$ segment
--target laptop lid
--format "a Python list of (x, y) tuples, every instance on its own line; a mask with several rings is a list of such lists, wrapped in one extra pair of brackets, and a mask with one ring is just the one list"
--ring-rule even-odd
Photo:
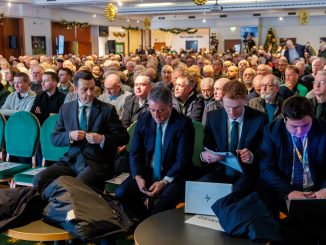
[(326, 199), (298, 199), (294, 200), (291, 200), (289, 204), (289, 212), (291, 215), (306, 214), (326, 214)]
[(201, 182), (190, 181), (186, 181), (185, 205), (185, 212), (190, 213), (208, 215), (215, 215), (212, 210), (211, 207), (217, 200), (231, 193), (232, 191), (232, 184), (219, 183)]

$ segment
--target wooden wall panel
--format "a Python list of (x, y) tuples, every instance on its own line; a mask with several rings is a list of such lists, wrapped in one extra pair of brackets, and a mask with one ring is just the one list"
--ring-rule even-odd
[(78, 41), (79, 45), (78, 46), (78, 51), (79, 55), (87, 55), (91, 54), (92, 49), (91, 36), (91, 28), (90, 26), (83, 28), (77, 28), (67, 29), (65, 25), (63, 25), (60, 23), (52, 22), (51, 27), (52, 25), (52, 34), (51, 32), (52, 40), (52, 48), (54, 55), (56, 52), (56, 38), (59, 34), (64, 36), (64, 41), (65, 45), (64, 50), (65, 53), (73, 53), (73, 41)]
[[(4, 56), (4, 57), (8, 59), (11, 55), (12, 56), (18, 57), (19, 55), (23, 55), (23, 51), (24, 51), (22, 43), (22, 37), (24, 34), (21, 30), (20, 25), (21, 27), (21, 20), (16, 18), (2, 18), (0, 22), (0, 54)], [(15, 40), (16, 48), (10, 47), (10, 38), (11, 36)]]

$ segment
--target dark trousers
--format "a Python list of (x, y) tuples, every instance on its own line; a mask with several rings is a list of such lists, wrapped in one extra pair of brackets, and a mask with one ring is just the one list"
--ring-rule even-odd
[[(144, 201), (148, 197), (140, 191), (136, 182), (130, 175), (120, 186), (116, 189), (115, 196), (121, 203), (124, 209), (124, 210), (131, 219), (135, 219), (142, 220), (149, 216), (166, 210), (175, 208), (179, 201), (184, 200), (185, 190), (185, 181), (174, 181), (166, 186), (157, 197), (153, 198), (149, 201), (153, 204), (149, 211), (145, 206)], [(148, 189), (151, 185), (152, 181), (147, 178), (145, 180), (146, 186)]]
[(94, 170), (85, 164), (84, 165), (77, 163), (70, 165), (66, 163), (59, 162), (47, 168), (38, 174), (34, 176), (33, 181), (33, 187), (37, 189), (41, 194), (45, 188), (54, 180), (61, 176), (71, 176), (75, 177), (79, 179), (92, 188), (98, 191), (104, 190), (105, 182), (109, 177), (104, 173), (100, 173)]

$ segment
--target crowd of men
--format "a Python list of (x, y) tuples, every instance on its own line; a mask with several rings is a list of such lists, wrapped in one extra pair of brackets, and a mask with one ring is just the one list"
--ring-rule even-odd
[[(316, 56), (304, 57), (305, 50), (300, 51), (288, 39), (286, 52), (272, 54), (260, 48), (249, 55), (245, 52), (229, 54), (191, 53), (184, 52), (140, 53), (123, 56), (112, 54), (101, 57), (94, 55), (78, 57), (74, 55), (31, 57), (27, 56), (0, 58), (1, 77), (0, 112), (7, 117), (17, 111), (29, 111), (37, 117), (41, 124), (53, 113), (59, 113), (59, 119), (52, 137), (53, 144), (60, 146), (69, 146), (69, 151), (60, 161), (34, 177), (34, 186), (41, 191), (53, 180), (61, 175), (73, 175), (97, 189), (103, 189), (104, 180), (117, 174), (114, 164), (115, 157), (126, 155), (127, 169), (131, 174), (115, 193), (130, 217), (139, 221), (150, 215), (173, 207), (184, 199), (185, 180), (195, 177), (201, 181), (234, 183), (234, 192), (244, 195), (263, 185), (266, 200), (273, 199), (275, 204), (270, 208), (280, 210), (285, 199), (310, 198), (326, 198), (326, 78), (326, 63), (324, 58)], [(203, 150), (200, 157), (204, 165), (200, 176), (194, 175), (191, 158), (194, 148), (195, 131), (191, 120), (201, 122), (205, 127)], [(211, 152), (232, 152), (237, 155), (244, 170), (243, 175), (220, 163), (225, 157)], [(126, 129), (137, 122), (129, 154), (125, 149), (129, 138)], [(304, 232), (311, 236), (310, 230), (305, 228)], [(43, 158), (38, 149), (39, 161)]]

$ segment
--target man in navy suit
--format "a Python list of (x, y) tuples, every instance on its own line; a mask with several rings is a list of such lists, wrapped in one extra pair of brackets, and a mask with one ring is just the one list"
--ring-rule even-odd
[[(251, 108), (245, 106), (247, 99), (247, 89), (245, 85), (238, 81), (234, 80), (225, 84), (222, 89), (223, 103), (224, 108), (222, 108), (208, 112), (205, 127), (204, 146), (209, 149), (202, 152), (201, 155), (202, 160), (207, 163), (207, 174), (198, 181), (219, 182), (230, 183), (234, 184), (234, 191), (250, 191), (254, 188), (258, 178), (259, 169), (258, 165), (259, 159), (259, 147), (262, 139), (263, 129), (267, 122), (267, 116), (263, 113)], [(212, 153), (211, 151), (218, 152), (232, 152), (237, 155), (244, 172), (243, 174), (236, 172), (231, 168), (226, 166), (219, 162), (224, 159), (224, 156)]]
[(55, 164), (49, 167), (34, 177), (33, 182), (33, 186), (41, 192), (50, 182), (63, 175), (75, 176), (96, 189), (103, 189), (106, 180), (113, 176), (114, 172), (114, 167), (113, 163), (119, 146), (127, 144), (129, 139), (128, 133), (121, 123), (114, 107), (98, 100), (94, 96), (95, 83), (92, 74), (87, 71), (78, 71), (74, 77), (74, 87), (75, 91), (78, 95), (78, 100), (73, 101), (62, 106), (59, 112), (59, 118), (52, 136), (52, 143), (56, 146), (69, 146), (68, 152)]
[[(285, 200), (316, 198), (321, 199), (326, 198), (326, 123), (313, 117), (313, 112), (311, 104), (307, 98), (298, 96), (294, 96), (286, 100), (283, 104), (282, 110), (283, 118), (274, 121), (265, 128), (261, 149), (262, 156), (260, 166), (260, 179), (263, 187), (261, 195), (268, 205), (277, 215), (279, 211), (286, 211)], [(291, 227), (295, 237), (291, 237), (292, 243), (297, 238), (299, 244), (315, 244), (312, 239), (321, 239), (319, 244), (325, 244), (326, 239), (325, 220), (325, 215), (320, 214), (314, 215), (309, 215), (301, 214), (300, 217), (290, 217), (287, 221), (287, 230)], [(289, 236), (290, 232), (286, 232), (285, 235)]]
[[(194, 144), (194, 129), (191, 119), (173, 109), (172, 100), (172, 93), (169, 88), (162, 86), (158, 86), (153, 88), (148, 97), (149, 110), (140, 115), (138, 119), (133, 138), (130, 153), (130, 162), (131, 176), (126, 179), (117, 189), (115, 195), (117, 199), (121, 201), (124, 209), (131, 218), (141, 220), (152, 214), (160, 212), (169, 209), (175, 208), (176, 204), (184, 198), (185, 184), (186, 175), (192, 164), (192, 159)], [(144, 205), (144, 200), (147, 205)]]

